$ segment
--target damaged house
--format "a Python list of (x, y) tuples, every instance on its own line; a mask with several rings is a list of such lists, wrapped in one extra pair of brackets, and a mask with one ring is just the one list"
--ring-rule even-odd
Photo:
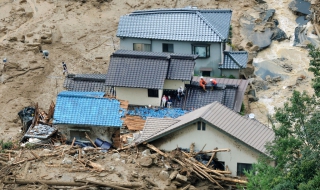
[(53, 125), (57, 127), (61, 133), (65, 135), (70, 140), (76, 138), (77, 141), (88, 142), (88, 138), (86, 138), (86, 132), (91, 139), (99, 138), (104, 141), (111, 142), (114, 140), (115, 134), (119, 134), (120, 128), (123, 122), (121, 118), (124, 114), (124, 110), (120, 107), (120, 103), (118, 100), (106, 98), (104, 97), (105, 93), (103, 92), (83, 92), (63, 91), (58, 94), (53, 119)]
[(195, 62), (197, 55), (177, 54), (163, 53), (122, 50), (118, 50), (111, 55), (111, 56), (105, 84), (114, 88), (117, 99), (124, 100), (128, 100), (131, 105), (145, 105), (160, 106), (162, 94), (164, 90), (176, 90), (182, 85), (184, 89), (185, 84), (190, 83)]
[[(228, 74), (230, 67), (224, 66), (229, 64), (228, 60), (224, 59), (224, 51), (231, 48), (226, 44), (229, 42), (230, 24), (232, 14), (232, 10), (202, 10), (195, 7), (186, 7), (188, 8), (144, 10), (136, 11), (121, 17), (118, 26), (117, 35), (120, 39), (120, 49), (150, 52), (163, 52), (187, 54), (196, 54), (199, 56), (194, 67), (194, 75), (221, 77), (223, 71)], [(241, 64), (240, 69), (245, 68), (246, 64)], [(240, 73), (232, 73), (236, 78)], [(227, 52), (225, 56), (230, 56)]]
[(230, 149), (230, 152), (218, 152), (211, 164), (220, 163), (223, 167), (215, 169), (226, 170), (230, 170), (233, 176), (242, 176), (244, 169), (249, 170), (252, 166), (252, 164), (257, 162), (260, 155), (267, 155), (265, 147), (265, 144), (273, 140), (275, 136), (274, 132), (269, 128), (256, 120), (243, 116), (217, 102), (212, 103), (174, 119), (170, 118), (147, 118), (144, 128), (139, 137), (135, 139), (135, 143), (138, 144), (146, 142), (151, 143), (158, 148), (167, 151), (172, 151), (178, 147), (184, 150), (189, 149), (191, 143), (195, 144), (194, 150), (212, 151), (216, 148), (223, 149)]

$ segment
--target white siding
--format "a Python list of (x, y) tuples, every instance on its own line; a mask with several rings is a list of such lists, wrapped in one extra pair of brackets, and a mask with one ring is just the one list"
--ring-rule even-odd
[(184, 88), (185, 83), (184, 81), (178, 80), (165, 80), (164, 85), (164, 89), (172, 90), (176, 90), (181, 86), (183, 86)]
[(206, 125), (206, 131), (201, 131), (197, 130), (197, 124), (193, 124), (184, 128), (152, 142), (151, 143), (160, 149), (170, 151), (174, 149), (178, 146), (184, 148), (190, 148), (190, 144), (194, 142), (195, 144), (195, 150), (199, 151), (206, 144), (204, 150), (212, 150), (217, 147), (220, 149), (224, 149), (228, 148), (232, 151), (228, 152), (218, 152), (216, 155), (219, 161), (224, 161), (226, 166), (227, 164), (234, 177), (237, 173), (237, 163), (247, 163), (251, 164), (257, 162), (260, 153), (250, 148), (242, 143), (220, 131), (213, 127)]
[(159, 90), (159, 96), (158, 98), (152, 97), (148, 97), (148, 89), (138, 88), (117, 87), (116, 87), (116, 95), (117, 99), (124, 100), (128, 100), (130, 105), (139, 105), (143, 106), (148, 105), (156, 106), (160, 106), (161, 98), (162, 94), (162, 90)]

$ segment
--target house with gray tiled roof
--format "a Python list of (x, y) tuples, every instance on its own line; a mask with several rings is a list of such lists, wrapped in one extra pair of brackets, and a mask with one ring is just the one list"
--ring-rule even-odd
[(128, 100), (131, 105), (144, 105), (160, 106), (163, 90), (177, 90), (180, 86), (184, 87), (186, 83), (191, 83), (193, 69), (195, 64), (195, 59), (199, 56), (190, 54), (179, 54), (156, 52), (130, 51), (129, 50), (118, 50), (111, 55), (109, 67), (106, 76), (105, 85), (113, 88), (116, 93), (116, 99)]
[(189, 8), (171, 9), (141, 10), (130, 13), (121, 17), (118, 26), (117, 35), (120, 39), (120, 49), (154, 52), (164, 52), (190, 54), (197, 54), (198, 56), (194, 70), (194, 75), (213, 76), (218, 77), (222, 75), (219, 69), (219, 64), (223, 64), (223, 51), (226, 50), (229, 35), (230, 23), (232, 14), (231, 10), (203, 10), (193, 7)]
[(69, 91), (73, 91), (92, 92), (106, 92), (109, 90), (105, 84), (106, 76), (106, 74), (68, 74), (66, 78), (65, 79), (63, 86)]
[(248, 53), (245, 51), (225, 51), (223, 52), (224, 56), (224, 60), (223, 63), (219, 65), (219, 69), (221, 70), (221, 75), (224, 76), (228, 77), (232, 75), (233, 76), (236, 78), (239, 78), (240, 76), (240, 70), (246, 68), (248, 59)]
[(135, 145), (145, 142), (151, 143), (161, 150), (171, 151), (179, 147), (184, 149), (188, 149), (191, 143), (195, 143), (195, 150), (200, 151), (203, 147), (203, 151), (207, 151), (214, 150), (216, 147), (220, 149), (230, 149), (230, 152), (220, 152), (216, 154), (217, 161), (228, 167), (234, 176), (243, 174), (243, 169), (249, 169), (253, 163), (256, 163), (261, 155), (268, 155), (265, 147), (266, 143), (274, 140), (275, 134), (270, 128), (259, 122), (246, 116), (242, 116), (236, 112), (217, 102), (214, 102), (205, 106), (195, 110), (177, 118), (147, 118), (144, 128), (139, 137), (134, 140)]

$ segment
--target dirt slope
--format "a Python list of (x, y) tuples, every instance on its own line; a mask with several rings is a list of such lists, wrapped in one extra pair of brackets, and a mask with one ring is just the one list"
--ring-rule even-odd
[[(13, 136), (19, 131), (20, 123), (17, 116), (17, 112), (24, 107), (38, 102), (41, 108), (47, 109), (50, 103), (63, 88), (62, 61), (66, 62), (70, 73), (106, 73), (110, 54), (119, 47), (119, 39), (115, 36), (120, 16), (136, 10), (156, 8), (166, 8), (185, 7), (191, 5), (200, 8), (228, 8), (233, 9), (233, 21), (234, 25), (233, 29), (235, 40), (239, 41), (240, 36), (237, 27), (237, 19), (242, 12), (252, 8), (255, 4), (255, 0), (245, 1), (238, 1), (236, 4), (228, 1), (219, 1), (205, 0), (201, 1), (189, 0), (182, 1), (174, 0), (140, 0), (112, 1), (100, 3), (95, 0), (82, 1), (50, 0), (1, 0), (0, 5), (0, 59), (7, 58), (8, 63), (0, 65), (0, 126), (1, 136), (7, 138)], [(41, 49), (50, 51), (49, 60), (43, 59), (36, 45), (41, 42)], [(100, 56), (104, 59), (94, 59)]]

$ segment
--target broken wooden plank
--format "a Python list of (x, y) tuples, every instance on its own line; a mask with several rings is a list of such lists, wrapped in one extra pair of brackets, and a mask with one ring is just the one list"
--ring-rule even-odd
[(151, 149), (163, 156), (167, 158), (168, 156), (168, 155), (164, 153), (154, 146), (150, 144), (147, 144), (146, 146)]

